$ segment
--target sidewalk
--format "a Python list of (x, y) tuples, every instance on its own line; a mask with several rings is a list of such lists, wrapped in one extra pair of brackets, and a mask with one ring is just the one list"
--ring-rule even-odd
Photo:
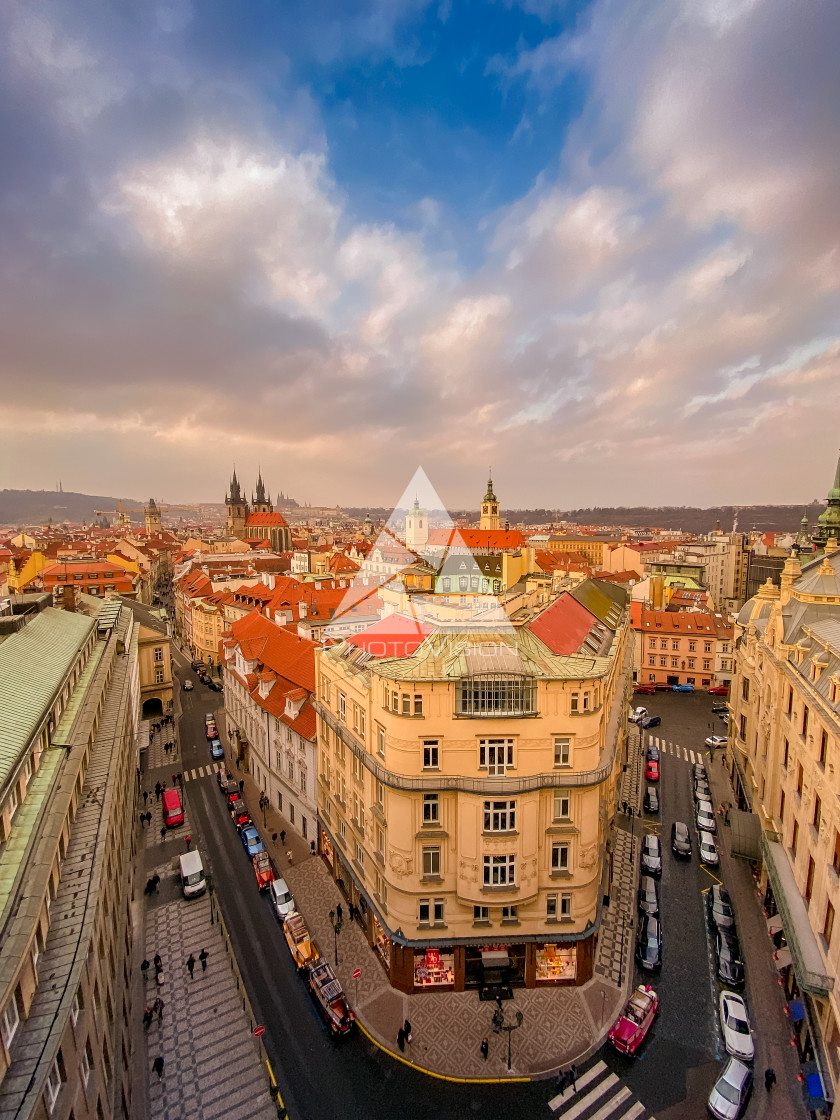
[[(773, 944), (768, 935), (761, 902), (749, 862), (730, 854), (731, 836), (729, 829), (718, 816), (718, 847), (721, 860), (719, 874), (734, 903), (739, 938), (746, 966), (747, 983), (745, 996), (752, 1020), (756, 1053), (754, 1064), (756, 1086), (754, 1093), (758, 1105), (750, 1113), (757, 1120), (804, 1120), (807, 1114), (802, 1100), (802, 1088), (798, 1080), (800, 1069), (796, 1048), (791, 1045), (792, 1031), (784, 1012), (786, 1002), (772, 956)], [(715, 806), (736, 800), (727, 770), (721, 763), (722, 751), (712, 752), (706, 766)], [(776, 1073), (777, 1083), (771, 1094), (764, 1092), (763, 1071), (771, 1066)]]
[[(348, 905), (320, 857), (311, 854), (309, 845), (276, 808), (259, 809), (260, 790), (251, 775), (235, 768), (227, 745), (227, 767), (237, 780), (244, 779), (244, 798), (279, 872), (285, 878), (320, 952), (334, 967), (364, 1030), (383, 1048), (429, 1072), (458, 1079), (496, 1079), (546, 1076), (573, 1061), (580, 1063), (602, 1044), (623, 1003), (633, 976), (632, 926), (639, 831), (632, 842), (629, 818), (622, 816), (615, 833), (614, 878), (611, 906), (604, 910), (593, 978), (581, 987), (514, 989), (514, 998), (503, 1005), (507, 1022), (520, 1010), (524, 1016), (523, 1027), (512, 1034), (512, 1069), (507, 1071), (507, 1038), (492, 1032), (493, 1003), (480, 1003), (476, 991), (406, 996), (392, 988), (377, 953), (369, 947), (362, 927), (347, 920)], [(622, 775), (628, 789), (623, 798), (639, 801), (640, 748), (637, 734), (626, 774)], [(334, 934), (328, 915), (341, 902), (346, 918), (338, 939), (339, 965), (335, 966)], [(414, 1041), (400, 1055), (395, 1036), (406, 1018), (411, 1022)], [(483, 1061), (478, 1047), (485, 1036), (490, 1042), (489, 1060)], [(361, 968), (360, 980), (353, 980), (352, 971)], [(285, 845), (278, 838), (282, 829), (286, 831)]]

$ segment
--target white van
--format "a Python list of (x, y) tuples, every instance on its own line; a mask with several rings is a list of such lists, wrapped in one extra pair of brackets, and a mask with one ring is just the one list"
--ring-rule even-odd
[(272, 905), (279, 920), (283, 923), (287, 915), (295, 910), (295, 905), (294, 901), (285, 880), (281, 877), (273, 880), (270, 884), (269, 888)]
[(192, 850), (180, 856), (180, 870), (183, 894), (187, 898), (196, 897), (204, 893), (206, 886), (202, 862), (198, 851)]

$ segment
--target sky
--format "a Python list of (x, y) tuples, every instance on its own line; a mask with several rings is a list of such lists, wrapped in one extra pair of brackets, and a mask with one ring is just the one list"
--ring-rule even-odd
[(490, 466), (502, 508), (800, 502), (825, 495), (834, 478), (840, 427), (840, 4), (829, 0), (312, 0), (304, 4), (264, 0), (5, 0), (0, 18), (0, 488), (51, 488), (175, 501), (222, 500), (233, 465), (249, 490), (259, 468), (270, 489), (318, 504), (392, 505), (420, 466), (449, 507), (478, 506)]

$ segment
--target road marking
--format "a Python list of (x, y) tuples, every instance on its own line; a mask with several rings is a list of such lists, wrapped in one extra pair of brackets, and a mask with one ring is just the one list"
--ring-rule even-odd
[(569, 1112), (564, 1114), (564, 1120), (575, 1120), (591, 1107), (600, 1097), (602, 1097), (616, 1085), (619, 1081), (618, 1077), (614, 1074), (610, 1074), (605, 1080), (589, 1093), (580, 1100)]
[(631, 1096), (631, 1090), (625, 1086), (603, 1106), (594, 1114), (588, 1120), (606, 1120), (621, 1105)]
[[(708, 868), (705, 864), (701, 864), (701, 869), (707, 873), (714, 881), (718, 885), (723, 886), (722, 881), (715, 876)], [(701, 893), (705, 893), (711, 888), (705, 888), (707, 889)]]
[(695, 755), (693, 750), (692, 750), (688, 753), (690, 753), (690, 760), (692, 764), (694, 764), (696, 760), (695, 759)]
[[(640, 1102), (636, 1102), (629, 1112), (624, 1115), (623, 1120), (637, 1120), (645, 1111), (645, 1107)], [(652, 1116), (650, 1120), (656, 1120)]]
[(194, 769), (190, 771), (190, 775), (189, 775), (191, 779), (195, 779), (196, 775), (196, 770)]

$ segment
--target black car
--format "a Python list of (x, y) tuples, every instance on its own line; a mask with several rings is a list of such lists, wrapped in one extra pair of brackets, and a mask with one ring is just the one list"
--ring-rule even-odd
[(659, 799), (658, 792), (655, 786), (648, 785), (646, 789), (644, 800), (644, 810), (649, 813), (659, 813)]
[(648, 715), (641, 720), (639, 726), (645, 729), (661, 725), (661, 717), (653, 715)]
[(712, 706), (712, 713), (721, 715), (728, 713), (729, 709), (727, 704), (718, 704)]
[(647, 747), (646, 755), (647, 761), (652, 761), (650, 760), (659, 761), (660, 759), (660, 753), (658, 747), (652, 744)]
[(222, 690), (222, 686), (217, 682), (210, 680), (207, 683), (210, 689), (217, 692)]
[(739, 942), (734, 932), (730, 933), (718, 929), (715, 940), (715, 948), (718, 978), (728, 986), (739, 987), (744, 984), (744, 964), (741, 956)]
[(661, 847), (659, 837), (649, 834), (646, 835), (643, 843), (641, 859), (641, 868), (643, 874), (657, 876), (661, 875), (662, 870)]
[(636, 958), (642, 968), (649, 971), (659, 968), (662, 962), (662, 948), (661, 925), (658, 918), (650, 915), (644, 915), (640, 917), (636, 946)]
[(204, 668), (204, 662), (200, 660), (194, 660), (189, 664), (191, 664), (191, 668), (195, 671), (199, 670)]
[(717, 885), (713, 885), (706, 896), (707, 906), (707, 912), (709, 923), (718, 930), (735, 932), (735, 917), (730, 897), (724, 887)]
[(640, 880), (638, 895), (638, 910), (642, 914), (658, 917), (659, 913), (659, 893), (656, 880), (652, 877), (648, 875), (643, 875)]
[(689, 830), (686, 824), (679, 821), (672, 823), (671, 836), (671, 842), (672, 850), (675, 855), (691, 859), (692, 848)]

